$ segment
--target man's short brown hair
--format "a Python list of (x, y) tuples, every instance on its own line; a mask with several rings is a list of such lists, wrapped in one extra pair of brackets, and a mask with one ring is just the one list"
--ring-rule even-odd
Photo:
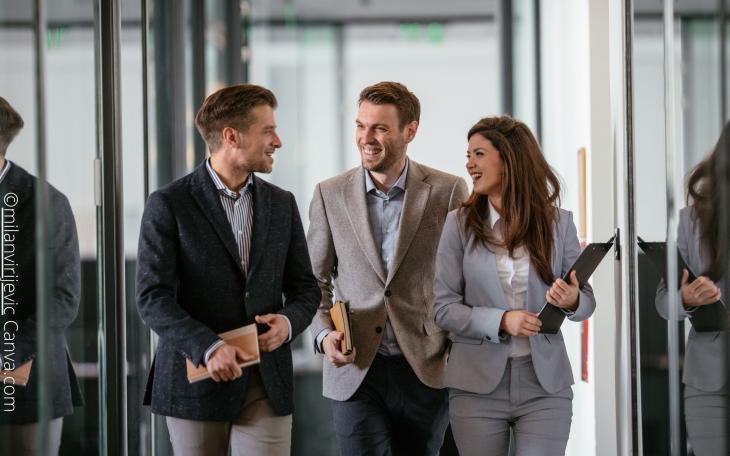
[(391, 104), (395, 106), (398, 112), (400, 127), (402, 129), (411, 122), (420, 120), (420, 103), (417, 97), (402, 84), (397, 82), (387, 81), (383, 81), (367, 87), (362, 90), (358, 102), (358, 107), (365, 101), (378, 105)]
[(231, 127), (241, 131), (246, 131), (255, 121), (254, 117), (251, 112), (253, 108), (263, 105), (267, 105), (274, 109), (278, 106), (276, 98), (270, 90), (254, 84), (242, 84), (223, 88), (208, 96), (197, 113), (195, 120), (196, 127), (212, 152), (220, 148), (222, 141), (222, 130), (226, 127)]
[(18, 133), (24, 126), (24, 122), (22, 118), (13, 108), (6, 99), (0, 97), (0, 156), (4, 157), (8, 147)]

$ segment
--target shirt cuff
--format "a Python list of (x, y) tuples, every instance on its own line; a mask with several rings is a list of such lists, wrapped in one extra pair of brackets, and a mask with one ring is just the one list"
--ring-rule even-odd
[[(573, 311), (564, 309), (563, 308), (559, 308), (563, 313), (565, 316), (569, 318), (574, 315), (576, 311), (574, 309)], [(577, 306), (576, 309), (577, 311)]]
[(318, 354), (324, 353), (322, 346), (322, 343), (324, 339), (331, 331), (330, 329), (325, 328), (316, 336), (315, 341), (315, 353), (320, 353)]
[(686, 307), (683, 305), (682, 307), (684, 311), (687, 315), (691, 315), (699, 308), (697, 307), (691, 307), (693, 306)]
[(204, 362), (206, 366), (207, 366), (209, 359), (213, 352), (214, 351), (225, 343), (223, 340), (219, 340), (215, 342), (205, 351), (204, 358)]
[(288, 336), (284, 343), (289, 343), (292, 339), (292, 326), (290, 321), (288, 317), (282, 314), (280, 315), (285, 319), (288, 325)]

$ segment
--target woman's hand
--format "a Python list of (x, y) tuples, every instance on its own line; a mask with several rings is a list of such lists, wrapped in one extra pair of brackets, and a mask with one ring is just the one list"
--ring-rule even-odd
[(546, 300), (552, 305), (571, 312), (577, 310), (579, 299), (579, 283), (576, 276), (576, 272), (572, 271), (570, 275), (570, 285), (560, 278), (556, 279), (551, 287), (546, 294)]
[(522, 310), (516, 310), (514, 311), (507, 311), (503, 313), (500, 325), (500, 330), (504, 331), (512, 336), (519, 337), (528, 337), (536, 335), (538, 333), (542, 323), (537, 317), (537, 314)]
[(721, 290), (716, 286), (714, 282), (705, 276), (701, 276), (697, 278), (691, 283), (689, 283), (687, 269), (684, 268), (682, 277), (681, 286), (682, 301), (686, 307), (696, 307), (715, 303), (721, 299)]

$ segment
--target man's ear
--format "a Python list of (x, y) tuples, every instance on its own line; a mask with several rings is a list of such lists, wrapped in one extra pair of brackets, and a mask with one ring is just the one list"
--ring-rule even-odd
[(227, 126), (222, 129), (222, 141), (224, 145), (237, 145), (238, 141), (238, 137), (237, 130), (231, 127)]
[(415, 138), (419, 124), (418, 121), (412, 121), (406, 125), (404, 131), (405, 129), (405, 134), (406, 142), (409, 143)]

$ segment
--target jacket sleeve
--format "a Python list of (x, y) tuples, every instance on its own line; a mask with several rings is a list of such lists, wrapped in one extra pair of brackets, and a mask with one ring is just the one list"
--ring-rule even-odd
[(177, 267), (179, 240), (177, 225), (171, 205), (161, 193), (155, 192), (148, 199), (143, 216), (139, 239), (136, 284), (136, 297), (137, 307), (141, 318), (161, 339), (175, 347), (184, 356), (197, 365), (203, 364), (205, 351), (219, 338), (213, 331), (201, 322), (192, 318), (177, 302), (178, 280)]
[(486, 340), (495, 343), (500, 343), (499, 327), (504, 309), (485, 306), (473, 306), (466, 303), (464, 297), (465, 282), (463, 271), (463, 263), (465, 244), (464, 233), (459, 223), (457, 210), (448, 214), (442, 233), (437, 252), (434, 285), (434, 318), (437, 325), (457, 336)]
[[(573, 221), (571, 212), (567, 212), (567, 222), (563, 245), (563, 260), (561, 270), (561, 277), (565, 275), (580, 255), (581, 251), (580, 245), (577, 234), (577, 230)], [(588, 319), (593, 313), (596, 307), (596, 303), (592, 288), (587, 282), (579, 292), (579, 304), (575, 311), (566, 313), (567, 318), (572, 321), (580, 321)]]
[[(79, 245), (74, 216), (67, 198), (55, 189), (49, 188), (52, 220), (49, 220), (49, 226), (53, 227), (49, 232), (47, 253), (47, 261), (51, 266), (48, 270), (47, 304), (48, 330), (62, 333), (71, 325), (77, 316), (80, 300), (80, 268)], [(24, 363), (35, 356), (37, 349), (37, 319), (35, 311), (32, 316), (18, 323), (15, 351), (18, 364)], [(29, 226), (26, 231), (33, 235), (36, 230)], [(37, 303), (27, 303), (34, 306)], [(30, 273), (35, 275), (36, 271)]]
[(284, 270), (283, 291), (285, 302), (284, 307), (279, 313), (287, 317), (291, 325), (291, 340), (304, 331), (311, 322), (320, 300), (320, 290), (314, 277), (300, 215), (294, 197), (290, 193), (291, 199), (292, 222), (291, 237)]
[[(677, 240), (677, 247), (683, 259), (687, 263), (689, 259), (689, 240), (691, 227), (689, 219), (690, 211), (686, 209), (680, 213)], [(655, 307), (660, 316), (666, 320), (669, 320), (669, 300), (667, 294), (667, 285), (665, 279), (661, 278), (656, 290), (655, 301)], [(682, 299), (681, 290), (675, 290), (677, 297), (676, 301), (678, 306), (678, 318), (681, 320), (690, 316), (692, 311), (685, 308)]]
[(321, 291), (321, 297), (316, 315), (312, 324), (312, 334), (315, 339), (324, 330), (335, 330), (329, 312), (333, 305), (334, 291), (333, 280), (336, 276), (337, 257), (320, 184), (315, 188), (309, 211), (310, 224), (307, 237), (314, 275)]

